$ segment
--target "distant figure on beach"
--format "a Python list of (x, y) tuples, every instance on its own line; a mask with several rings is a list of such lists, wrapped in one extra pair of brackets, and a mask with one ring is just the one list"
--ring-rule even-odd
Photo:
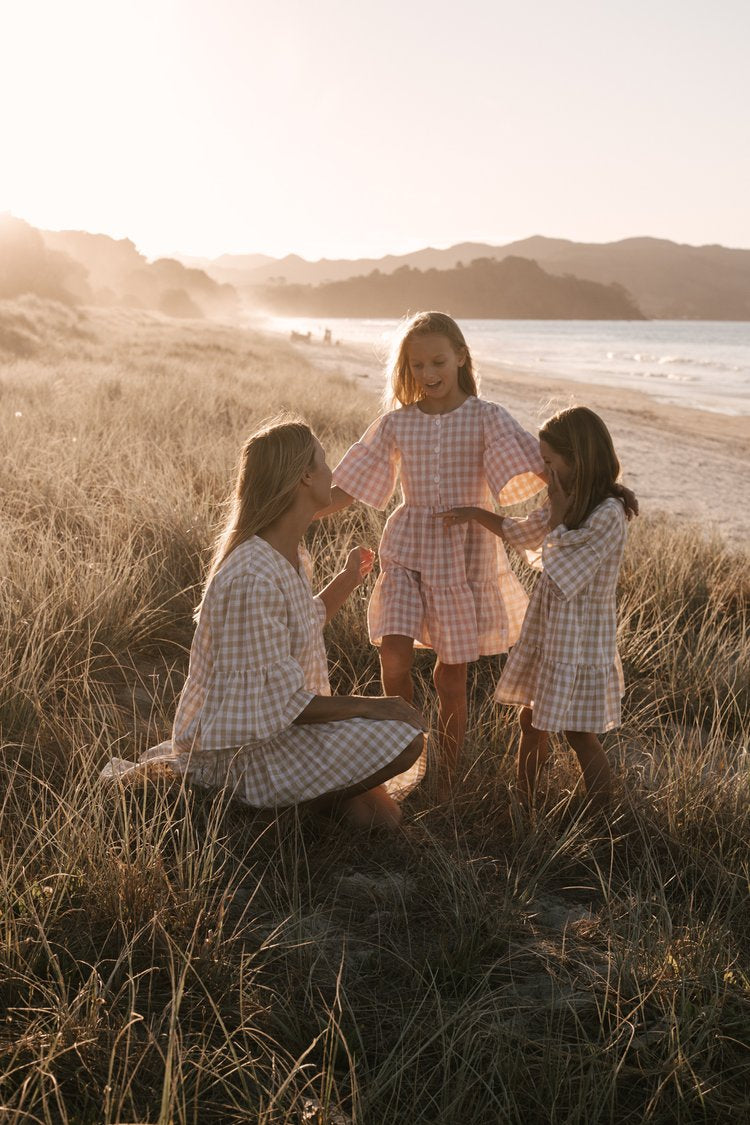
[(594, 808), (605, 808), (610, 798), (610, 768), (598, 735), (620, 725), (623, 676), (616, 644), (616, 584), (626, 536), (626, 521), (638, 512), (633, 494), (619, 483), (620, 467), (610, 435), (603, 421), (590, 409), (578, 406), (562, 411), (545, 422), (539, 434), (540, 449), (549, 477), (549, 503), (524, 519), (504, 517), (479, 507), (459, 507), (442, 517), (449, 528), (472, 521), (492, 531), (520, 551), (541, 549), (542, 575), (534, 588), (519, 640), (511, 652), (494, 696), (500, 702), (521, 704), (517, 781), (519, 795), (526, 804), (533, 799), (539, 772), (548, 758), (548, 733), (563, 731), (581, 766), (589, 801)]
[(447, 527), (439, 515), (462, 504), (492, 508), (494, 497), (505, 505), (528, 499), (545, 487), (545, 468), (536, 439), (521, 428), (504, 408), (479, 397), (471, 355), (461, 330), (452, 318), (441, 312), (421, 312), (404, 322), (394, 342), (387, 377), (384, 411), (348, 451), (334, 471), (333, 499), (317, 515), (326, 516), (347, 507), (355, 498), (382, 510), (387, 506), (400, 476), (403, 501), (386, 523), (379, 550), (381, 569), (368, 608), (370, 640), (379, 647), (383, 690), (411, 702), (414, 644), (436, 650), (434, 677), (439, 706), (438, 725), (439, 797), (447, 797), (453, 788), (467, 720), (467, 663), (483, 655), (505, 653), (518, 637), (528, 598), (510, 568), (501, 540), (488, 537), (478, 525)]
[(330, 328), (325, 328), (324, 333), (324, 338), (323, 343), (329, 346), (332, 342), (332, 334)]
[(350, 552), (345, 568), (314, 598), (310, 586), (310, 559), (301, 541), (317, 510), (331, 502), (331, 475), (320, 442), (302, 421), (284, 421), (259, 430), (244, 444), (230, 516), (216, 544), (197, 618), (188, 675), (176, 712), (172, 742), (145, 754), (143, 759), (165, 761), (192, 783), (211, 788), (226, 788), (239, 802), (261, 809), (305, 804), (323, 813), (339, 808), (353, 825), (395, 827), (402, 819), (398, 800), (419, 782), (424, 771), (424, 719), (417, 710), (399, 697), (331, 696), (322, 628), (373, 567), (373, 552), (359, 546)]

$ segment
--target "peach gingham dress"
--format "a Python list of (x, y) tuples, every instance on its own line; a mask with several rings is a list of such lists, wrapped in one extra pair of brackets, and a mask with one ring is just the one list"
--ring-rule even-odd
[(541, 547), (542, 574), (534, 587), (519, 640), (509, 656), (495, 693), (495, 700), (532, 707), (532, 727), (544, 731), (566, 730), (601, 733), (619, 725), (624, 684), (621, 663), (616, 647), (616, 584), (626, 536), (626, 520), (621, 502), (610, 497), (597, 506), (578, 529), (569, 530), (563, 525), (548, 531), (548, 509), (541, 509), (524, 520), (504, 519), (502, 537), (520, 551)]
[[(309, 578), (311, 570), (309, 555), (301, 546), (299, 572), (265, 540), (255, 536), (232, 551), (208, 587), (191, 649), (189, 673), (176, 712), (169, 764), (191, 782), (208, 787), (227, 787), (238, 800), (255, 807), (289, 806), (359, 782), (389, 763), (416, 737), (416, 729), (401, 721), (357, 719), (298, 725), (292, 723), (315, 695), (331, 695), (322, 631), (327, 611), (321, 599), (312, 595)], [(420, 779), (425, 769), (422, 757), (409, 770), (386, 783), (392, 796), (403, 797)]]
[(492, 510), (495, 496), (503, 506), (527, 499), (544, 487), (538, 476), (544, 469), (536, 439), (521, 428), (503, 407), (472, 395), (453, 411), (441, 414), (426, 414), (417, 403), (381, 415), (346, 453), (334, 471), (334, 483), (354, 497), (378, 509), (385, 509), (399, 478), (404, 500), (388, 519), (379, 548), (381, 572), (375, 584), (368, 610), (369, 638), (376, 645), (389, 633), (413, 637), (419, 646), (433, 647), (443, 663), (462, 663), (507, 651), (518, 637), (528, 598), (510, 568), (502, 541), (473, 522), (446, 528), (438, 514), (456, 506), (475, 505)]

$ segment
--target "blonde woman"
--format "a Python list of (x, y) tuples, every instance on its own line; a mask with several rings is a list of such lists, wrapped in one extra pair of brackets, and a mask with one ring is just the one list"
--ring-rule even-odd
[(179, 701), (173, 731), (171, 764), (191, 782), (208, 787), (227, 787), (237, 799), (253, 807), (282, 807), (309, 803), (322, 810), (339, 806), (353, 824), (396, 826), (402, 814), (396, 800), (416, 784), (422, 776), (425, 722), (418, 711), (399, 697), (331, 696), (322, 629), (372, 568), (373, 552), (357, 547), (350, 554), (345, 567), (316, 598), (310, 588), (310, 559), (301, 541), (316, 512), (330, 503), (332, 474), (319, 441), (303, 421), (283, 421), (258, 430), (244, 445), (231, 512), (214, 552), (198, 614), (188, 677)]

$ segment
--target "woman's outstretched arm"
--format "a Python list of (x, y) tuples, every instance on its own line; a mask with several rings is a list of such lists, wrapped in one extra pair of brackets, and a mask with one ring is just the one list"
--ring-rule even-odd
[(341, 607), (349, 596), (372, 570), (374, 559), (374, 552), (369, 548), (357, 546), (349, 554), (346, 565), (318, 595), (326, 607), (326, 625)]
[(354, 718), (362, 718), (372, 720), (395, 720), (407, 723), (418, 731), (426, 731), (428, 727), (427, 721), (419, 711), (399, 696), (379, 696), (375, 697), (350, 695), (352, 696), (314, 696), (292, 722), (297, 725), (331, 722)]

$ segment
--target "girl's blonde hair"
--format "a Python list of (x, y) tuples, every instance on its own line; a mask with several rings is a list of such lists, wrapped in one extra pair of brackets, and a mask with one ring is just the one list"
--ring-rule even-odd
[(547, 443), (553, 451), (562, 456), (573, 471), (571, 504), (565, 517), (565, 525), (571, 529), (578, 528), (592, 511), (607, 497), (616, 497), (626, 506), (622, 487), (618, 482), (620, 466), (609, 431), (600, 417), (587, 407), (575, 406), (559, 412), (545, 422), (539, 433), (539, 439)]
[(309, 426), (299, 418), (285, 417), (265, 424), (248, 438), (241, 452), (235, 489), (230, 500), (229, 513), (223, 529), (216, 539), (203, 591), (203, 598), (212, 579), (231, 553), (240, 545), (275, 522), (291, 506), (300, 480), (314, 460), (316, 438)]
[(426, 396), (418, 387), (410, 370), (407, 352), (408, 344), (414, 337), (433, 334), (445, 336), (456, 353), (465, 352), (464, 362), (459, 368), (458, 385), (467, 395), (478, 396), (478, 387), (474, 372), (472, 358), (462, 332), (454, 320), (444, 313), (434, 311), (418, 312), (403, 321), (394, 340), (388, 361), (386, 386), (383, 396), (383, 409), (390, 410), (420, 401)]

